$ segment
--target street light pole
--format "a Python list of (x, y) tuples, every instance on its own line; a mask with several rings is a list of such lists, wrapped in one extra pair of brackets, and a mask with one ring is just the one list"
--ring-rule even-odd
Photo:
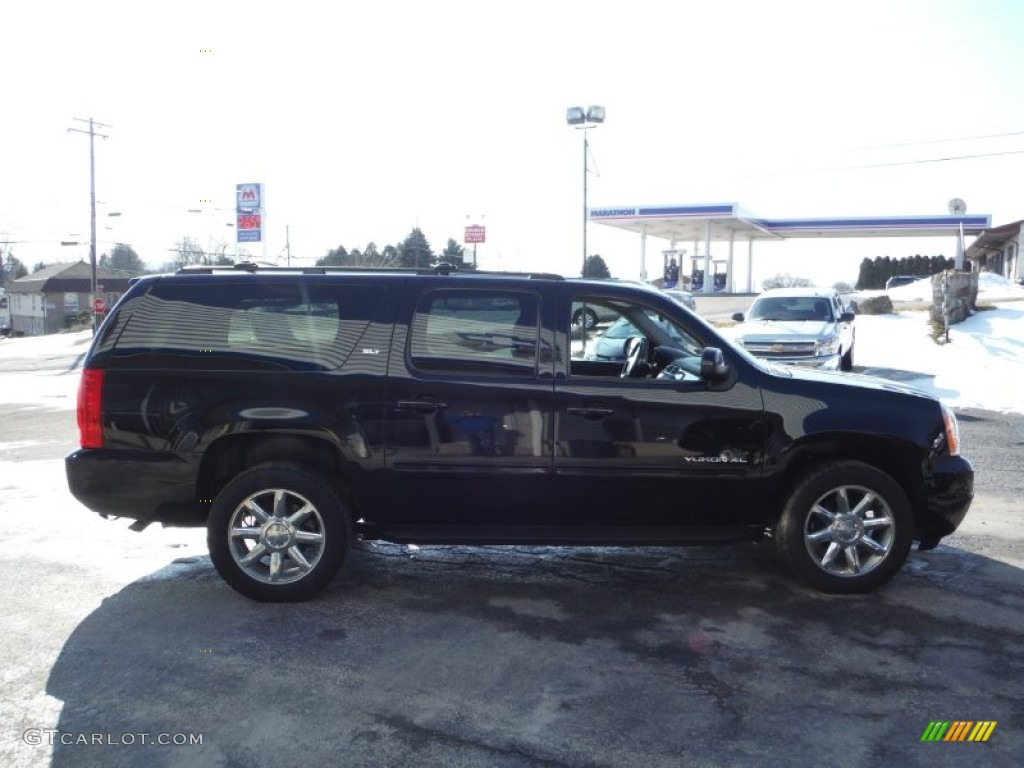
[(605, 116), (605, 107), (593, 105), (585, 109), (581, 107), (571, 107), (567, 109), (566, 117), (567, 123), (583, 131), (583, 222), (582, 239), (583, 249), (581, 271), (581, 277), (586, 276), (587, 250), (588, 202), (588, 178), (589, 145), (587, 134), (588, 130), (604, 122)]
[(107, 138), (105, 134), (96, 134), (96, 126), (111, 127), (104, 124), (95, 122), (90, 116), (89, 120), (74, 118), (78, 122), (87, 122), (89, 127), (88, 131), (76, 128), (68, 128), (69, 132), (89, 133), (90, 161), (90, 264), (91, 275), (90, 282), (90, 309), (92, 320), (92, 331), (94, 335), (97, 328), (97, 314), (94, 308), (97, 290), (97, 265), (96, 248), (97, 244), (96, 229), (95, 165), (94, 146), (94, 139), (96, 135)]
[(588, 168), (589, 146), (588, 142), (587, 131), (583, 129), (583, 213), (582, 236), (583, 248), (581, 272), (581, 277), (586, 277), (587, 250), (588, 218)]

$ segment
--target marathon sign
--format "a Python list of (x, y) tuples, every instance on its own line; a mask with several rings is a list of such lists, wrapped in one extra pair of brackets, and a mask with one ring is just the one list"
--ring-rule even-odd
[(237, 242), (262, 242), (262, 184), (256, 183), (250, 183), (236, 185)]
[(484, 226), (475, 225), (465, 226), (464, 241), (465, 243), (469, 244), (486, 243), (486, 231)]
[(638, 216), (637, 208), (633, 207), (627, 207), (625, 208), (613, 208), (591, 209), (589, 214), (591, 219), (606, 218), (629, 217)]
[(237, 211), (253, 211), (262, 208), (262, 184), (237, 184), (236, 189)]

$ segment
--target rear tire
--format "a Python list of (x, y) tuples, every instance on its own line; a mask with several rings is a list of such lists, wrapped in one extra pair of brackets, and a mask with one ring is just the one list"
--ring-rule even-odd
[(214, 500), (208, 521), (207, 536), (211, 559), (220, 576), (239, 593), (260, 602), (288, 602), (306, 599), (320, 590), (333, 578), (343, 561), (350, 540), (351, 520), (347, 506), (324, 476), (302, 465), (268, 462), (248, 469), (226, 485)]
[(785, 506), (775, 529), (777, 544), (783, 558), (794, 572), (819, 591), (836, 594), (849, 594), (867, 592), (888, 581), (905, 562), (912, 540), (912, 514), (909, 502), (902, 489), (889, 475), (870, 465), (855, 461), (844, 461), (812, 468), (795, 487)]

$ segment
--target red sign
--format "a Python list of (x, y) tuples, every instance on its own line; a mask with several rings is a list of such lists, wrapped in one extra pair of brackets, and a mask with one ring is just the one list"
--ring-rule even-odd
[(104, 299), (98, 297), (94, 299), (92, 306), (94, 313), (99, 314), (105, 312), (106, 307)]
[(475, 225), (465, 226), (464, 243), (483, 243), (486, 241), (485, 234), (485, 226)]
[(239, 214), (237, 217), (237, 228), (240, 230), (258, 230), (261, 226), (261, 214)]

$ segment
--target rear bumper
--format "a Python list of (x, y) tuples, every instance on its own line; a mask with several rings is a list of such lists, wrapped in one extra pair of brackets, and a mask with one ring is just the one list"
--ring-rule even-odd
[(918, 520), (918, 529), (915, 537), (920, 539), (922, 549), (927, 549), (935, 546), (941, 538), (954, 532), (964, 520), (973, 498), (974, 470), (969, 461), (961, 456), (946, 458), (934, 465), (926, 484), (926, 507), (924, 517)]
[(89, 509), (103, 516), (128, 518), (142, 522), (160, 522), (175, 525), (203, 525), (208, 504), (202, 504), (196, 497), (196, 471), (192, 461), (175, 454), (155, 454), (147, 452), (95, 449), (79, 449), (65, 457), (65, 468), (69, 489), (73, 496)]

